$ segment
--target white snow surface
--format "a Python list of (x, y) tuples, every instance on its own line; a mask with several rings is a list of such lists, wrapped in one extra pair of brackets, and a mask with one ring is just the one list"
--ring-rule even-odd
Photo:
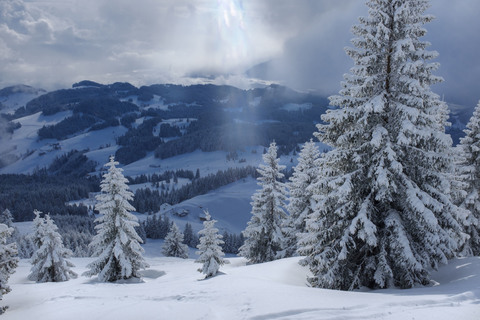
[[(12, 291), (3, 297), (2, 305), (9, 305), (9, 309), (2, 315), (3, 319), (33, 319), (38, 320), (71, 319), (103, 319), (250, 319), (254, 320), (273, 319), (385, 319), (394, 320), (417, 319), (456, 319), (469, 320), (480, 319), (480, 257), (457, 259), (433, 274), (434, 286), (409, 289), (367, 290), (348, 292), (310, 288), (305, 284), (309, 269), (298, 264), (298, 257), (279, 260), (267, 263), (246, 266), (244, 258), (229, 258), (230, 263), (221, 267), (219, 275), (206, 280), (197, 270), (201, 265), (191, 259), (169, 258), (158, 255), (157, 247), (161, 248), (161, 241), (146, 244), (146, 259), (151, 267), (141, 272), (144, 278), (114, 283), (102, 283), (93, 278), (81, 276), (66, 282), (54, 283), (36, 283), (27, 279), (31, 265), (28, 260), (21, 260), (16, 272), (9, 280)], [(92, 258), (72, 258), (72, 262), (77, 266), (71, 269), (80, 275)]]

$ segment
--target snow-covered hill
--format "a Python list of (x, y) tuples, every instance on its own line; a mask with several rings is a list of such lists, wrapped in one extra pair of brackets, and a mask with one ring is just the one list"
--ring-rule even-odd
[(14, 113), (17, 109), (26, 105), (26, 103), (39, 96), (46, 93), (46, 90), (34, 88), (26, 85), (17, 85), (15, 86), (7, 87), (0, 90), (0, 113), (5, 113), (7, 114)]
[[(66, 282), (56, 283), (35, 283), (26, 279), (31, 265), (23, 259), (9, 282), (13, 292), (4, 296), (2, 303), (10, 307), (1, 318), (6, 319), (34, 319), (38, 320), (77, 319), (105, 320), (114, 319), (174, 319), (178, 320), (201, 319), (253, 319), (257, 320), (276, 319), (309, 319), (313, 320), (330, 319), (386, 319), (391, 320), (422, 319), (449, 320), (453, 319), (470, 320), (480, 319), (480, 258), (455, 259), (432, 275), (435, 282), (431, 286), (404, 290), (396, 289), (347, 292), (310, 288), (305, 284), (309, 269), (298, 265), (299, 258), (284, 259), (262, 264), (246, 266), (244, 258), (230, 258), (230, 264), (223, 266), (219, 275), (204, 281), (201, 274), (195, 270), (201, 266), (190, 259), (169, 258), (157, 256), (162, 243), (158, 241), (147, 249), (147, 261), (150, 265), (149, 269), (142, 271), (143, 277), (142, 281), (131, 281), (116, 283), (99, 283), (93, 278), (80, 277)], [(77, 266), (73, 270), (79, 274), (85, 271), (90, 258), (75, 258), (71, 261)]]

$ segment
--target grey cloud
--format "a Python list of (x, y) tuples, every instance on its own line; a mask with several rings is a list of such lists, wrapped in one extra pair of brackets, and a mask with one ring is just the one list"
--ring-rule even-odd
[[(219, 75), (217, 82), (249, 83), (239, 77), (247, 69), (262, 62), (269, 62), (254, 70), (264, 80), (275, 80), (300, 90), (314, 89), (326, 94), (338, 93), (343, 74), (347, 73), (352, 63), (343, 50), (353, 36), (349, 31), (359, 16), (368, 14), (364, 1), (354, 0), (242, 0), (200, 0), (196, 1), (178, 0), (115, 0), (1, 0), (0, 5), (0, 87), (20, 83), (43, 87), (67, 86), (76, 81), (87, 79), (101, 82), (128, 81), (138, 85), (156, 82), (177, 82), (200, 81), (184, 78), (190, 74)], [(426, 26), (429, 31), (427, 39), (432, 42), (432, 49), (439, 51), (441, 67), (437, 73), (445, 78), (445, 83), (434, 88), (448, 100), (469, 105), (475, 104), (480, 96), (475, 90), (480, 79), (479, 63), (477, 56), (479, 22), (476, 15), (480, 10), (480, 2), (476, 0), (432, 0), (431, 12), (438, 18)]]
[[(316, 16), (311, 13), (305, 14), (304, 18), (312, 18), (309, 25), (301, 30), (295, 37), (286, 42), (282, 53), (259, 68), (260, 72), (256, 75), (262, 75), (267, 79), (280, 81), (297, 89), (314, 89), (324, 94), (332, 94), (338, 92), (343, 74), (348, 72), (353, 62), (344, 53), (343, 47), (352, 45), (348, 42), (353, 36), (349, 31), (351, 26), (358, 21), (357, 17), (366, 15), (367, 11), (363, 1), (339, 1), (327, 7), (323, 15), (318, 11)], [(478, 56), (480, 45), (478, 30), (480, 30), (480, 21), (477, 16), (480, 11), (480, 2), (476, 0), (460, 0), (453, 2), (449, 0), (431, 0), (431, 7), (427, 13), (432, 13), (437, 17), (433, 22), (426, 25), (428, 33), (425, 39), (433, 44), (429, 49), (438, 51), (440, 55), (436, 60), (441, 66), (436, 74), (444, 77), (445, 81), (433, 87), (434, 91), (444, 96), (447, 101), (474, 107), (480, 97), (478, 90), (478, 84), (480, 80), (480, 60)], [(309, 6), (313, 10), (319, 10), (314, 6)]]

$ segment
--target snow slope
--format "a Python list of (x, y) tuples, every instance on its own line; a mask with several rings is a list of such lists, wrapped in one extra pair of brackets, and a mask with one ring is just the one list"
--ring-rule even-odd
[(37, 89), (29, 86), (23, 85), (14, 86), (5, 88), (0, 90), (0, 103), (3, 107), (3, 109), (0, 109), (0, 113), (10, 114), (15, 112), (18, 108), (23, 107), (31, 100), (37, 97), (46, 93), (46, 91), (42, 89)]
[[(2, 303), (10, 306), (2, 319), (34, 319), (39, 320), (74, 319), (177, 319), (250, 319), (254, 320), (273, 319), (387, 319), (391, 320), (422, 319), (448, 320), (452, 319), (471, 320), (480, 319), (480, 257), (453, 260), (450, 264), (433, 273), (436, 284), (432, 286), (405, 290), (396, 289), (347, 292), (309, 288), (304, 283), (309, 270), (298, 265), (299, 258), (290, 258), (262, 264), (246, 266), (244, 258), (229, 258), (231, 263), (220, 268), (223, 273), (205, 281), (197, 270), (201, 266), (190, 259), (169, 258), (148, 255), (149, 247), (146, 258), (151, 268), (142, 271), (143, 281), (126, 281), (118, 283), (100, 283), (94, 278), (83, 277), (60, 283), (35, 283), (26, 279), (31, 265), (24, 259), (9, 282), (12, 292), (4, 296)], [(85, 266), (92, 258), (75, 258), (71, 261), (77, 266), (73, 270), (80, 274), (86, 270)]]
[[(74, 149), (79, 150), (84, 150), (88, 149), (92, 151), (86, 154), (89, 158), (101, 164), (100, 167), (108, 160), (109, 155), (114, 154), (117, 148), (116, 143), (116, 137), (123, 135), (128, 130), (122, 126), (105, 128), (101, 130), (81, 133), (70, 138), (60, 141), (53, 139), (38, 140), (38, 130), (45, 125), (49, 125), (56, 124), (72, 114), (71, 110), (44, 117), (41, 112), (14, 120), (22, 126), (6, 139), (2, 140), (0, 147), (0, 153), (15, 155), (19, 160), (12, 164), (0, 169), (0, 174), (9, 173), (31, 173), (37, 168), (48, 167), (55, 158), (69, 152)], [(109, 144), (113, 146), (108, 148)]]
[[(251, 197), (255, 191), (259, 188), (255, 179), (248, 178), (220, 188), (206, 194), (195, 197), (173, 206), (171, 210), (167, 212), (169, 218), (173, 220), (183, 231), (184, 225), (188, 222), (191, 224), (194, 231), (197, 232), (203, 228), (203, 222), (199, 218), (204, 216), (203, 211), (208, 209), (213, 219), (218, 221), (216, 226), (221, 234), (225, 231), (238, 234), (244, 230), (251, 217)], [(175, 216), (170, 212), (181, 212), (186, 209), (189, 213), (186, 217)]]

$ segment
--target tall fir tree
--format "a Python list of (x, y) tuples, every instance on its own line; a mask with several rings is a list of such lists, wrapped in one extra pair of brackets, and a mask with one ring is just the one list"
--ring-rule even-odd
[(246, 228), (243, 232), (246, 240), (240, 250), (240, 255), (248, 259), (250, 263), (259, 263), (271, 261), (282, 257), (282, 249), (283, 240), (282, 226), (283, 222), (287, 217), (283, 208), (286, 197), (286, 193), (285, 184), (280, 181), (285, 175), (281, 172), (286, 167), (279, 164), (279, 158), (277, 158), (277, 147), (275, 142), (272, 142), (267, 152), (262, 157), (265, 164), (261, 164), (257, 170), (260, 175), (258, 179), (261, 189), (257, 190), (252, 197), (252, 216)]
[(228, 260), (223, 259), (224, 253), (221, 246), (224, 242), (222, 240), (222, 235), (218, 234), (218, 229), (214, 227), (216, 220), (212, 220), (209, 212), (205, 210), (205, 220), (203, 223), (204, 228), (198, 232), (199, 236), (200, 236), (197, 253), (199, 256), (195, 262), (204, 264), (198, 271), (206, 275), (205, 277), (208, 278), (217, 274), (220, 267), (228, 262)]
[(430, 62), (437, 54), (426, 49), (430, 44), (419, 39), (427, 33), (423, 26), (434, 17), (424, 14), (430, 3), (426, 0), (368, 0), (369, 16), (359, 18), (360, 23), (351, 29), (355, 36), (351, 43), (356, 47), (345, 49), (355, 64), (350, 74), (346, 75), (339, 95), (330, 97), (331, 104), (340, 108), (327, 111), (321, 118), (327, 123), (319, 125), (318, 139), (334, 148), (322, 157), (320, 178), (318, 182), (318, 205), (307, 223), (308, 234), (301, 240), (302, 254), (307, 256), (301, 263), (309, 265), (313, 275), (309, 280), (311, 286), (347, 290), (360, 287), (383, 288), (393, 286), (408, 288), (418, 284), (428, 284), (430, 279), (429, 270), (453, 257), (466, 238), (459, 221), (465, 212), (453, 204), (450, 195), (451, 178), (449, 174), (452, 167), (450, 153), (452, 141), (444, 132), (448, 115), (447, 107), (429, 87), (443, 79), (431, 74), (438, 68), (438, 64)]
[[(11, 289), (8, 284), (9, 276), (14, 273), (19, 261), (17, 256), (18, 254), (17, 250), (16, 243), (7, 243), (7, 239), (12, 235), (13, 229), (4, 224), (0, 224), (0, 300), (2, 300), (3, 296), (11, 291)], [(4, 313), (8, 306), (0, 306), (0, 314)]]
[(58, 232), (58, 228), (48, 214), (44, 218), (37, 217), (39, 223), (35, 225), (35, 238), (41, 238), (41, 246), (37, 248), (32, 257), (32, 265), (31, 272), (28, 278), (33, 281), (40, 282), (57, 282), (66, 281), (72, 278), (76, 278), (77, 274), (70, 269), (75, 266), (71, 262), (67, 260), (72, 254), (71, 250), (65, 248), (61, 236)]
[(165, 238), (165, 240), (162, 248), (162, 252), (165, 256), (170, 257), (177, 257), (185, 259), (189, 258), (188, 257), (188, 246), (183, 243), (184, 239), (184, 235), (180, 231), (177, 225), (173, 221), (170, 227), (170, 230)]
[(459, 147), (461, 159), (457, 165), (458, 171), (458, 176), (462, 185), (462, 190), (464, 194), (460, 197), (460, 206), (470, 211), (466, 223), (466, 232), (470, 237), (463, 249), (464, 253), (468, 255), (480, 255), (480, 102), (479, 102), (469, 122), (465, 131), (466, 136), (461, 138)]
[(100, 215), (95, 221), (97, 224), (95, 228), (97, 232), (90, 245), (94, 251), (94, 255), (98, 256), (96, 260), (87, 265), (90, 270), (83, 274), (87, 276), (91, 276), (98, 275), (98, 279), (104, 282), (139, 277), (139, 270), (147, 268), (148, 266), (143, 257), (144, 249), (139, 245), (142, 241), (134, 229), (138, 226), (138, 219), (130, 212), (136, 209), (129, 203), (133, 198), (133, 194), (129, 189), (127, 185), (128, 180), (122, 175), (123, 169), (115, 167), (120, 163), (115, 161), (113, 155), (105, 166), (109, 168), (107, 173), (103, 175), (103, 179), (101, 183), (101, 194), (95, 196), (98, 202), (94, 208), (99, 211)]
[(298, 162), (288, 184), (289, 193), (287, 209), (289, 215), (285, 222), (283, 227), (284, 237), (284, 257), (289, 257), (295, 255), (297, 250), (298, 235), (306, 232), (306, 219), (312, 214), (315, 202), (313, 197), (315, 181), (318, 179), (318, 170), (320, 153), (315, 143), (311, 140), (305, 143), (298, 157)]

